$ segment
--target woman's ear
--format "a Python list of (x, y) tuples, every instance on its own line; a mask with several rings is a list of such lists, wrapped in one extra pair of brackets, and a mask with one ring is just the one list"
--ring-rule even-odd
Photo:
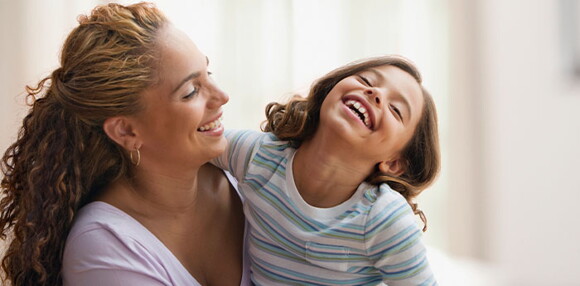
[(119, 145), (127, 150), (134, 150), (141, 145), (138, 141), (139, 141), (136, 134), (135, 129), (131, 121), (127, 117), (121, 116), (117, 116), (106, 119), (103, 124), (103, 129), (109, 138), (115, 142)]
[(402, 175), (405, 171), (406, 167), (405, 160), (401, 159), (402, 158), (399, 158), (388, 161), (383, 161), (378, 164), (379, 171), (383, 173), (388, 174), (392, 176), (398, 176)]

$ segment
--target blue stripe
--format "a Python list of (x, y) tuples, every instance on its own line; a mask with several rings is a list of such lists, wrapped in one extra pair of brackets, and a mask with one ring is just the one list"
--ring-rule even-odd
[(403, 236), (414, 229), (416, 229), (412, 226), (408, 226), (404, 231), (398, 233), (390, 239), (376, 245), (375, 245), (369, 249), (370, 256), (376, 258), (381, 256), (390, 255), (394, 252), (399, 252), (404, 250), (416, 244), (420, 238), (420, 234), (417, 230), (411, 233), (407, 236), (402, 238), (398, 243), (392, 244), (398, 238)]
[[(304, 215), (297, 214), (295, 211), (297, 209), (295, 205), (288, 206), (283, 199), (287, 199), (287, 202), (291, 202), (289, 201), (286, 196), (280, 197), (275, 195), (277, 193), (281, 193), (281, 190), (276, 186), (270, 183), (264, 183), (260, 184), (259, 181), (252, 179), (248, 179), (248, 183), (252, 185), (257, 194), (265, 201), (269, 202), (270, 206), (276, 209), (287, 218), (292, 221), (293, 221), (295, 226), (299, 226), (301, 230), (308, 231), (316, 231), (320, 229), (325, 227), (325, 225), (313, 225), (310, 223), (311, 221), (306, 220)], [(269, 191), (271, 190), (275, 192)]]
[(383, 280), (387, 283), (398, 281), (407, 285), (437, 285), (429, 268), (425, 250), (420, 240), (421, 234), (410, 208), (405, 199), (385, 184), (379, 186), (361, 185), (362, 199), (341, 212), (334, 212), (335, 217), (311, 217), (291, 199), (286, 185), (288, 161), (293, 151), (285, 141), (280, 141), (272, 134), (262, 134), (252, 131), (226, 133), (230, 143), (229, 167), (238, 178), (246, 199), (244, 210), (251, 225), (249, 237), (252, 265), (252, 277), (254, 281), (276, 281), (283, 284), (336, 285), (375, 285)]
[[(299, 284), (304, 283), (308, 285), (375, 285), (383, 280), (380, 277), (376, 275), (365, 277), (351, 279), (341, 280), (332, 279), (328, 277), (322, 277), (309, 275), (274, 265), (258, 258), (252, 258), (253, 265), (257, 266), (256, 269), (271, 279), (282, 283)], [(266, 267), (261, 267), (262, 264)]]

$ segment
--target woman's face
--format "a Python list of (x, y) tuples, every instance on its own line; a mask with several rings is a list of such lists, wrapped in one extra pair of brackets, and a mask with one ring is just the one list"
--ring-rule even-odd
[(225, 150), (226, 141), (223, 135), (224, 128), (221, 123), (222, 112), (221, 108), (229, 99), (227, 95), (217, 87), (208, 70), (208, 59), (198, 49), (186, 34), (169, 24), (159, 31), (159, 39), (160, 57), (158, 75), (159, 83), (146, 90), (142, 98), (145, 109), (136, 116), (138, 128), (142, 142), (141, 151), (143, 164), (151, 163), (156, 166), (161, 166), (165, 165), (178, 167), (191, 166), (198, 166), (221, 154)]
[(340, 137), (352, 150), (356, 150), (358, 156), (377, 162), (394, 159), (411, 138), (421, 116), (424, 102), (420, 85), (410, 74), (394, 66), (386, 65), (372, 68), (345, 78), (337, 83), (329, 93), (322, 104), (320, 116), (320, 124), (317, 132), (328, 132)]

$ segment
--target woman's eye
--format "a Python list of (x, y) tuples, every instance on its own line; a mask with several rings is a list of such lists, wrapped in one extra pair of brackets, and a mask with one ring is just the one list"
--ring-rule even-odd
[(196, 87), (194, 87), (193, 91), (188, 94), (187, 95), (182, 98), (184, 99), (188, 99), (194, 96), (198, 93), (198, 88)]
[(365, 76), (361, 75), (359, 75), (360, 78), (366, 85), (371, 86), (372, 86), (370, 82)]

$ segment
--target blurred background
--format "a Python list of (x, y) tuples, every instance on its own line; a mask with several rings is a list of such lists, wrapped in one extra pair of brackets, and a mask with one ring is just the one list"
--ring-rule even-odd
[[(400, 54), (414, 61), (423, 73), (425, 86), (434, 96), (439, 111), (443, 161), (442, 173), (436, 184), (420, 196), (419, 201), (429, 220), (429, 229), (424, 236), (434, 270), (441, 285), (580, 285), (580, 100), (580, 0), (214, 0), (162, 1), (154, 1), (178, 27), (186, 32), (210, 59), (210, 68), (219, 84), (230, 96), (224, 115), (225, 127), (258, 129), (268, 102), (286, 100), (292, 93), (306, 90), (313, 80), (334, 68), (356, 59), (384, 54)], [(0, 148), (3, 152), (14, 140), (26, 110), (24, 86), (35, 84), (57, 67), (60, 48), (67, 34), (75, 25), (77, 16), (106, 1), (88, 0), (0, 0)], [(125, 4), (137, 1), (116, 1)]]

